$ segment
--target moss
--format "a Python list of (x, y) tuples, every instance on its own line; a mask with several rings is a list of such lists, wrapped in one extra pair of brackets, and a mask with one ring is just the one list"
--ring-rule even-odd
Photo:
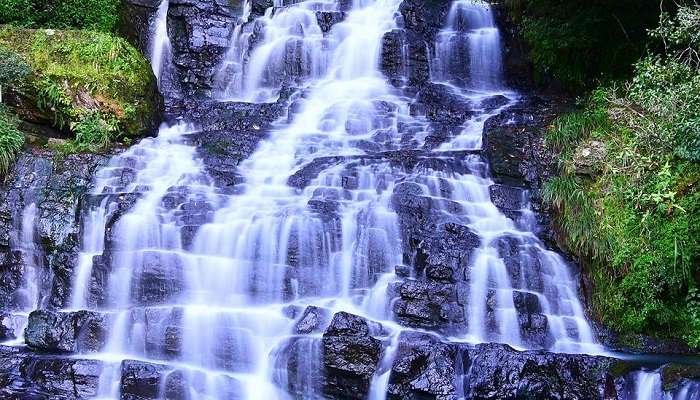
[(664, 367), (662, 371), (662, 380), (664, 384), (664, 391), (671, 391), (677, 388), (679, 383), (684, 379), (695, 380), (700, 379), (700, 366), (696, 366), (675, 364), (669, 364)]
[(14, 90), (31, 99), (39, 109), (52, 116), (54, 127), (71, 133), (78, 143), (86, 145), (103, 145), (124, 136), (138, 136), (153, 130), (155, 118), (159, 110), (160, 100), (154, 76), (148, 63), (136, 49), (124, 40), (110, 34), (82, 31), (32, 30), (6, 26), (0, 29), (0, 46), (17, 53), (27, 62), (33, 72), (27, 79), (13, 85)]

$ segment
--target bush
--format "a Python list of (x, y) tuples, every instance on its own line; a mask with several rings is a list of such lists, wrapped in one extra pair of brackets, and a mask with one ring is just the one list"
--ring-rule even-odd
[(647, 30), (655, 25), (658, 21), (659, 4), (657, 0), (527, 0), (507, 0), (508, 8), (512, 17), (521, 23), (523, 37), (530, 48), (530, 56), (540, 77), (553, 77), (569, 89), (578, 90), (590, 88), (599, 81), (607, 81), (628, 76), (632, 72), (631, 64), (642, 56), (646, 47)]
[(24, 136), (17, 128), (17, 120), (13, 117), (0, 105), (0, 176), (4, 176), (9, 170), (18, 152), (22, 149), (24, 142)]
[(0, 0), (0, 24), (13, 24), (18, 26), (36, 28), (55, 28), (59, 29), (72, 28), (85, 29), (106, 32), (112, 32), (116, 29), (118, 10), (120, 0), (55, 0), (51, 1), (41, 0)]
[[(548, 144), (562, 155), (562, 174), (545, 185), (544, 198), (556, 211), (556, 219), (566, 238), (566, 245), (588, 262), (594, 286), (593, 306), (605, 323), (624, 333), (639, 333), (684, 338), (690, 345), (700, 346), (700, 162), (699, 132), (700, 123), (700, 64), (696, 58), (700, 35), (700, 8), (680, 8), (676, 19), (662, 18), (660, 27), (652, 31), (652, 38), (665, 42), (660, 53), (646, 57), (636, 64), (634, 77), (626, 84), (596, 90), (583, 110), (561, 117), (553, 125), (546, 137)], [(588, 145), (590, 139), (604, 143), (605, 153), (601, 167), (591, 172), (578, 169), (578, 149)]]
[(16, 53), (4, 48), (0, 47), (0, 104), (2, 101), (2, 93), (3, 85), (8, 85), (24, 79), (31, 73), (31, 70), (27, 63)]

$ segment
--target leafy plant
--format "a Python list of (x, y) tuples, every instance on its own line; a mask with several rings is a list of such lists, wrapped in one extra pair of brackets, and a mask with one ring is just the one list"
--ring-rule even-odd
[(8, 85), (24, 79), (32, 72), (28, 64), (16, 53), (7, 49), (0, 47), (0, 103), (2, 103), (2, 95), (3, 85)]
[(105, 32), (113, 32), (116, 28), (119, 0), (55, 0), (51, 1), (39, 0), (0, 0), (0, 24), (14, 24), (19, 26), (37, 28), (75, 28), (93, 30)]
[(24, 142), (24, 136), (17, 128), (17, 122), (15, 118), (9, 114), (7, 112), (4, 107), (0, 106), (0, 176), (7, 174), (18, 152), (22, 149)]

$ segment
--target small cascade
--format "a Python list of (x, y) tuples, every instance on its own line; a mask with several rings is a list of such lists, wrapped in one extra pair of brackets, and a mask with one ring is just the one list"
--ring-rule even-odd
[(150, 45), (150, 58), (154, 74), (160, 88), (163, 82), (170, 64), (171, 50), (171, 43), (168, 34), (168, 29), (167, 20), (170, 0), (162, 0), (157, 10), (155, 18), (153, 22), (152, 31), (152, 39)]
[(15, 234), (11, 236), (11, 247), (20, 252), (23, 267), (22, 272), (22, 285), (17, 291), (12, 305), (15, 309), (13, 313), (0, 316), (5, 320), (0, 322), (3, 326), (7, 326), (17, 337), (4, 344), (15, 345), (24, 343), (23, 333), (27, 323), (27, 318), (30, 312), (42, 307), (42, 295), (44, 291), (41, 285), (43, 278), (50, 281), (50, 277), (43, 277), (43, 252), (37, 244), (35, 233), (38, 209), (35, 202), (30, 202), (22, 211), (18, 219), (19, 223), (16, 227)]
[(634, 391), (636, 400), (649, 400), (664, 399), (664, 393), (662, 388), (660, 372), (654, 371), (639, 371), (635, 377), (635, 387)]
[(342, 16), (335, 2), (329, 1), (316, 1), (294, 2), (288, 5), (277, 4), (273, 7), (267, 9), (264, 15), (251, 20), (251, 5), (246, 1), (243, 14), (235, 28), (231, 40), (231, 45), (221, 64), (215, 80), (219, 89), (215, 96), (222, 100), (239, 100), (257, 102), (267, 102), (275, 100), (282, 85), (302, 86), (310, 80), (321, 78), (326, 74), (331, 62), (330, 58), (333, 52), (333, 45), (325, 35), (330, 27), (319, 25), (326, 19), (333, 20)]
[(434, 57), (431, 63), (431, 75), (433, 80), (439, 82), (449, 82), (473, 89), (498, 89), (502, 87), (502, 57), (500, 33), (495, 23), (492, 11), (488, 4), (479, 0), (457, 0), (452, 3), (445, 28), (438, 34)]
[(24, 285), (20, 295), (22, 299), (22, 305), (25, 310), (33, 310), (41, 307), (40, 288), (39, 289), (42, 259), (42, 253), (36, 243), (35, 232), (37, 217), (37, 207), (35, 203), (31, 203), (23, 209), (20, 232), (17, 245), (21, 250), (24, 263)]

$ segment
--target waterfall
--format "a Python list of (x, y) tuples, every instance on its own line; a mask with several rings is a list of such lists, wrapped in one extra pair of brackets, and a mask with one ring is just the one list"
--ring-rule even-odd
[(635, 390), (636, 400), (651, 400), (660, 399), (664, 397), (661, 381), (661, 375), (656, 371), (641, 371), (636, 374)]
[[(432, 67), (433, 79), (473, 107), (474, 114), (455, 136), (433, 151), (424, 141), (434, 129), (428, 119), (413, 109), (414, 99), (388, 83), (379, 68), (383, 37), (400, 26), (395, 20), (402, 0), (359, 0), (341, 13), (341, 1), (311, 1), (276, 5), (255, 18), (248, 3), (232, 35), (231, 46), (216, 77), (220, 98), (262, 103), (274, 100), (286, 85), (303, 88), (290, 98), (289, 114), (279, 120), (250, 157), (237, 166), (243, 182), (233, 191), (220, 189), (209, 175), (191, 138), (201, 128), (184, 122), (161, 127), (156, 138), (148, 138), (118, 155), (97, 172), (83, 219), (82, 249), (74, 276), (71, 309), (99, 309), (110, 315), (109, 337), (99, 358), (109, 361), (101, 375), (101, 395), (119, 397), (120, 362), (132, 359), (177, 366), (161, 379), (177, 374), (193, 398), (227, 399), (233, 393), (249, 399), (288, 398), (288, 389), (305, 399), (321, 397), (316, 375), (290, 375), (285, 367), (291, 364), (303, 369), (320, 369), (322, 356), (319, 333), (298, 334), (289, 311), (314, 306), (332, 313), (344, 311), (382, 323), (377, 335), (390, 344), (372, 381), (371, 399), (385, 399), (402, 330), (393, 306), (396, 286), (403, 281), (394, 270), (406, 262), (400, 217), (391, 201), (399, 185), (413, 184), (444, 222), (456, 223), (474, 233), (479, 243), (469, 261), (467, 302), (463, 311), (470, 321), (449, 339), (468, 343), (501, 342), (520, 348), (545, 348), (565, 352), (595, 352), (600, 351), (576, 296), (576, 283), (562, 258), (544, 247), (531, 230), (529, 205), (523, 204), (523, 219), (508, 217), (493, 203), (490, 191), (495, 185), (480, 152), (485, 121), (518, 101), (517, 95), (502, 88), (500, 77), (500, 43), (489, 6), (462, 0), (452, 6), (445, 29), (439, 35)], [(152, 61), (157, 77), (167, 68), (169, 48), (166, 19), (168, 0), (158, 8), (152, 42)], [(425, 163), (409, 167), (386, 156), (402, 151), (421, 152), (421, 158), (452, 161), (454, 167), (443, 172)], [(522, 334), (523, 303), (532, 308), (526, 316), (545, 326), (542, 341), (533, 344)], [(459, 42), (468, 38), (469, 71), (454, 70)], [(303, 185), (291, 186), (289, 181), (319, 161), (330, 160)], [(329, 27), (318, 21), (342, 16)], [(495, 98), (503, 106), (488, 108), (486, 102)], [(502, 249), (509, 248), (514, 253), (507, 258)]]
[(485, 2), (473, 0), (457, 0), (452, 3), (445, 28), (439, 33), (431, 66), (431, 76), (434, 81), (460, 82), (473, 89), (497, 89), (502, 87), (502, 57), (500, 31), (496, 26), (491, 8)]
[(153, 24), (152, 31), (152, 38), (150, 44), (150, 58), (154, 74), (160, 88), (162, 83), (165, 70), (168, 66), (169, 60), (171, 53), (171, 43), (168, 34), (167, 20), (170, 0), (162, 0), (157, 10)]

